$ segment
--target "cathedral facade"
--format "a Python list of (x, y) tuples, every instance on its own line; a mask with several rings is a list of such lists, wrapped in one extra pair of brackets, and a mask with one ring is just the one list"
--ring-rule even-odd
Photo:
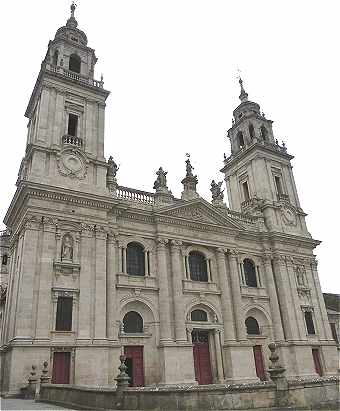
[(153, 193), (119, 185), (118, 168), (113, 158), (104, 158), (104, 128), (106, 100), (109, 94), (101, 80), (94, 80), (95, 51), (88, 46), (86, 34), (78, 29), (72, 5), (70, 18), (50, 42), (25, 114), (29, 121), (26, 149), (18, 174), (17, 189), (4, 220), (8, 228), (0, 237), (2, 284), (1, 293), (1, 391), (8, 394), (17, 392), (26, 380), (32, 365), (38, 366), (48, 360), (53, 383), (112, 386), (118, 371), (120, 353), (125, 353), (131, 386), (159, 384), (206, 384), (268, 380), (268, 343), (275, 342), (288, 377), (336, 374), (337, 350), (331, 334), (317, 272), (317, 263), (312, 251), (319, 243), (308, 233), (294, 180), (291, 163), (293, 156), (274, 137), (272, 123), (248, 97), (241, 80), (240, 103), (233, 113), (233, 123), (228, 132), (232, 154), (225, 158), (221, 170), (225, 177), (229, 206), (225, 204), (221, 183), (211, 182), (212, 201), (206, 201), (196, 191), (197, 179), (188, 156), (183, 169), (183, 190), (181, 198), (175, 198), (167, 186), (167, 172), (159, 167)]

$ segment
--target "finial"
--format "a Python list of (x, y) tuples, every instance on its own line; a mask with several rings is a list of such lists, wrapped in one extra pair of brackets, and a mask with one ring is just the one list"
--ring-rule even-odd
[(244, 89), (243, 85), (243, 81), (241, 77), (239, 77), (239, 83), (241, 88), (241, 92), (239, 97), (242, 103), (243, 102), (248, 101), (248, 95)]
[(73, 0), (71, 6), (70, 5), (71, 13), (71, 17), (75, 18), (74, 17), (74, 13), (77, 6), (76, 5), (74, 1), (75, 0)]

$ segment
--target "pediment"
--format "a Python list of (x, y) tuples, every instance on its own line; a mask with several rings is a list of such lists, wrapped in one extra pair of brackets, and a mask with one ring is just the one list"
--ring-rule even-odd
[(191, 201), (184, 201), (179, 204), (163, 207), (156, 212), (157, 216), (170, 217), (175, 219), (186, 220), (193, 222), (205, 224), (222, 226), (233, 229), (243, 229), (243, 226), (216, 210), (215, 207), (203, 199), (199, 198)]

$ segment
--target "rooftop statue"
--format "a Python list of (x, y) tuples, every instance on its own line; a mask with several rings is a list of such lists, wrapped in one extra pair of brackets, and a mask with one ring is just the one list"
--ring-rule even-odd
[(155, 182), (154, 183), (154, 189), (158, 190), (164, 188), (162, 189), (167, 189), (167, 182), (166, 178), (167, 172), (162, 169), (164, 168), (160, 167), (158, 171), (156, 172), (157, 178)]
[(193, 175), (192, 170), (195, 168), (191, 165), (189, 157), (186, 161), (186, 177), (193, 177)]
[(119, 168), (113, 159), (113, 158), (114, 157), (110, 156), (108, 161), (108, 165), (107, 176), (110, 177), (114, 177), (115, 179), (118, 169), (119, 171)]
[(212, 199), (215, 200), (223, 200), (224, 196), (223, 192), (225, 191), (223, 190), (221, 190), (221, 188), (223, 181), (216, 183), (213, 179), (211, 183), (211, 188), (210, 190), (212, 194)]

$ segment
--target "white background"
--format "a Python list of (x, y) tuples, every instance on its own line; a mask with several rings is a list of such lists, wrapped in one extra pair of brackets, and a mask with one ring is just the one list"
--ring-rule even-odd
[[(185, 175), (185, 153), (189, 152), (199, 180), (198, 192), (210, 201), (210, 181), (222, 179), (221, 169), (224, 151), (229, 156), (230, 150), (225, 131), (231, 126), (232, 111), (238, 104), (239, 87), (236, 76), (239, 67), (250, 99), (259, 103), (267, 118), (274, 120), (274, 132), (279, 141), (284, 140), (290, 154), (294, 155), (293, 166), (302, 208), (308, 213), (307, 224), (313, 237), (324, 241), (316, 250), (322, 287), (325, 292), (340, 293), (339, 256), (339, 242), (336, 238), (339, 231), (339, 108), (339, 1), (300, 1), (154, 0), (79, 0), (76, 15), (80, 29), (84, 30), (97, 55), (96, 78), (104, 74), (105, 88), (111, 91), (106, 107), (106, 156), (112, 155), (121, 168), (118, 173), (118, 184), (151, 191), (156, 176), (155, 171), (161, 166), (168, 171), (168, 187), (179, 197), (182, 190), (181, 180)], [(24, 113), (50, 39), (69, 16), (69, 1), (64, 0), (2, 1), (1, 38), (1, 78), (0, 215), (4, 216), (15, 190), (16, 177), (25, 148), (27, 120)]]

